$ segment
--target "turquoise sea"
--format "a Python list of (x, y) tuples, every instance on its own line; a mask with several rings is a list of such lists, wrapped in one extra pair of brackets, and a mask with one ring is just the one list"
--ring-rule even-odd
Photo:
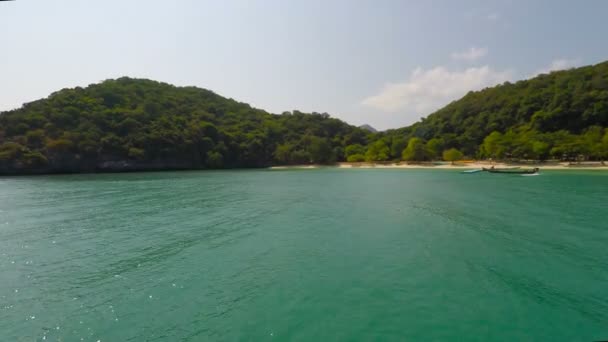
[(328, 168), (320, 170), (185, 172), (42, 176), (0, 178), (0, 341), (484, 341), (591, 341), (608, 339), (608, 172), (544, 172), (538, 177), (461, 173), (451, 170), (349, 170)]

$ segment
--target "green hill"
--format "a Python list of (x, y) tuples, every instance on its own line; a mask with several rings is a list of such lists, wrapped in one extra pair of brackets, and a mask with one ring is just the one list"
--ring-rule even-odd
[(178, 87), (147, 80), (120, 78), (83, 88), (65, 89), (55, 93), (45, 99), (29, 103), (18, 109), (0, 114), (0, 173), (37, 173), (216, 168), (259, 167), (275, 164), (328, 163), (344, 159), (344, 147), (354, 143), (366, 145), (368, 132), (349, 125), (326, 114), (304, 114), (297, 111), (275, 115), (220, 96), (210, 91), (193, 87)]
[(529, 80), (507, 83), (475, 92), (470, 92), (461, 99), (453, 102), (412, 126), (386, 132), (380, 137), (388, 146), (394, 140), (417, 138), (432, 145), (425, 158), (435, 158), (440, 150), (457, 147), (469, 157), (488, 158), (518, 158), (545, 159), (550, 157), (563, 159), (590, 158), (596, 159), (605, 158), (608, 151), (608, 137), (604, 129), (608, 126), (608, 61), (595, 65), (540, 75)]

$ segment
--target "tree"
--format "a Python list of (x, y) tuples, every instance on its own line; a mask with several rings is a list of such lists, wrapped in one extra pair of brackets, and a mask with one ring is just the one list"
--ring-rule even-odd
[(563, 160), (574, 161), (578, 160), (580, 154), (583, 149), (581, 145), (581, 140), (577, 136), (570, 133), (564, 130), (562, 130), (551, 134), (550, 138), (552, 142), (552, 147), (549, 153), (556, 158)]
[(52, 151), (55, 153), (68, 153), (74, 146), (73, 142), (69, 139), (61, 138), (62, 139), (50, 140), (48, 141), (46, 145), (47, 150)]
[(309, 150), (311, 157), (312, 162), (319, 164), (325, 164), (329, 163), (334, 162), (334, 154), (328, 139), (324, 138), (315, 137), (311, 137), (311, 141), (310, 143)]
[(123, 155), (125, 151), (125, 141), (113, 133), (110, 133), (102, 138), (100, 142), (101, 142), (101, 152), (108, 155)]
[(403, 150), (402, 155), (402, 159), (408, 161), (423, 161), (428, 159), (428, 156), (424, 142), (419, 138), (411, 138), (408, 142), (407, 147)]
[(367, 151), (365, 155), (365, 160), (369, 162), (380, 161), (385, 161), (389, 159), (390, 151), (386, 143), (382, 140), (378, 140), (369, 146)]
[(585, 132), (582, 137), (582, 143), (584, 146), (584, 150), (588, 156), (594, 157), (599, 159), (602, 154), (602, 144), (603, 134), (604, 128), (597, 126), (590, 126)]
[(446, 161), (450, 161), (453, 165), (455, 161), (462, 160), (463, 156), (463, 153), (458, 150), (454, 148), (450, 148), (452, 149), (445, 150), (443, 153), (443, 159)]
[(407, 141), (405, 137), (399, 136), (392, 138), (390, 154), (392, 159), (399, 159), (401, 158), (401, 154), (404, 149), (407, 145)]
[(347, 158), (354, 155), (364, 155), (366, 152), (366, 148), (363, 146), (359, 144), (351, 144), (353, 145), (348, 145), (345, 149), (345, 154)]
[(534, 157), (542, 161), (546, 160), (549, 154), (550, 149), (550, 145), (548, 143), (541, 141), (533, 141), (532, 144), (532, 149)]
[(35, 129), (37, 130), (28, 131), (26, 134), (27, 142), (28, 146), (29, 146), (40, 149), (44, 146), (45, 139), (45, 135), (44, 130), (40, 129)]
[(207, 165), (211, 168), (222, 168), (223, 166), (223, 158), (222, 154), (216, 151), (211, 151), (207, 153)]
[(18, 159), (22, 154), (27, 152), (27, 148), (20, 144), (13, 142), (6, 142), (0, 145), (0, 164), (5, 163), (9, 163)]
[(41, 153), (37, 151), (33, 151), (24, 153), (20, 160), (24, 167), (28, 169), (35, 169), (45, 167), (48, 163), (48, 159)]
[(364, 162), (366, 159), (365, 155), (361, 154), (355, 154), (348, 156), (347, 161), (348, 162)]
[(607, 157), (608, 159), (608, 131), (607, 129), (602, 139), (600, 147), (600, 153), (599, 157), (603, 164), (603, 162)]
[(485, 138), (481, 147), (482, 155), (484, 157), (498, 159), (502, 158), (504, 155), (503, 136), (500, 132), (494, 131)]
[(340, 146), (336, 146), (333, 148), (332, 155), (332, 162), (345, 160), (346, 157), (345, 156), (344, 148)]
[(427, 152), (430, 159), (435, 159), (439, 157), (441, 152), (442, 151), (444, 147), (444, 143), (443, 139), (439, 138), (434, 138), (430, 140), (429, 140), (426, 145), (427, 149)]
[(291, 161), (291, 152), (292, 147), (290, 145), (286, 144), (282, 144), (277, 146), (275, 151), (274, 153), (274, 157), (277, 162), (281, 164), (289, 164)]
[(145, 151), (142, 149), (134, 147), (130, 147), (128, 151), (128, 156), (133, 159), (138, 160), (143, 160), (145, 156)]
[(296, 164), (307, 164), (311, 162), (311, 156), (309, 152), (304, 150), (296, 150), (292, 152), (292, 162)]

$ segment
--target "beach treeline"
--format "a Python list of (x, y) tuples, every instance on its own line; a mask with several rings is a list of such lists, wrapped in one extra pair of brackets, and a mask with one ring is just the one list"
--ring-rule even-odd
[(25, 104), (17, 109), (0, 113), (0, 173), (94, 172), (99, 171), (245, 168), (300, 164), (329, 164), (343, 161), (358, 162), (455, 160), (464, 158), (525, 160), (602, 160), (608, 157), (608, 61), (597, 65), (539, 75), (529, 80), (507, 83), (475, 92), (471, 92), (411, 126), (377, 133), (350, 125), (325, 113), (303, 113), (296, 110), (279, 114), (272, 114), (204, 89), (193, 87), (180, 87), (144, 79), (122, 78), (56, 92), (46, 98)]

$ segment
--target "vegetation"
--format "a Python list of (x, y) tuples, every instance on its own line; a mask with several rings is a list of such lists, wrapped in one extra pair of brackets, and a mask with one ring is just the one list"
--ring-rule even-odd
[(365, 155), (365, 160), (369, 162), (384, 161), (388, 160), (390, 155), (389, 149), (386, 143), (382, 140), (378, 140), (373, 143), (369, 146)]
[(507, 82), (501, 85), (468, 94), (461, 99), (450, 104), (409, 127), (379, 133), (375, 139), (420, 139), (425, 142), (427, 154), (417, 153), (416, 160), (436, 159), (441, 155), (439, 151), (455, 148), (472, 158), (513, 159), (528, 159), (543, 160), (550, 159), (571, 160), (602, 160), (607, 157), (608, 147), (605, 142), (608, 136), (608, 61), (597, 65), (540, 75), (532, 79), (513, 83)]
[(537, 76), (530, 80), (508, 83), (468, 94), (409, 127), (377, 133), (349, 125), (326, 114), (307, 114), (296, 111), (275, 115), (220, 96), (210, 91), (193, 87), (177, 87), (155, 81), (125, 78), (110, 80), (84, 88), (64, 89), (47, 98), (29, 103), (18, 109), (0, 114), (0, 173), (40, 172), (78, 172), (118, 170), (260, 167), (276, 164), (295, 164), (402, 160), (414, 162), (442, 159), (452, 162), (464, 158), (518, 159), (605, 160), (608, 155), (608, 61), (597, 65)]
[(410, 139), (405, 149), (402, 154), (402, 159), (406, 161), (421, 161), (429, 159), (429, 154), (422, 139), (414, 137)]
[(463, 153), (458, 150), (454, 148), (452, 148), (443, 152), (443, 158), (444, 160), (452, 162), (452, 164), (456, 161), (461, 160), (463, 157)]
[(49, 98), (29, 103), (16, 110), (0, 114), (0, 169), (4, 172), (75, 172), (119, 169), (158, 169), (258, 167), (276, 164), (330, 163), (345, 160), (345, 148), (349, 145), (360, 145), (359, 154), (364, 155), (370, 132), (349, 125), (326, 114), (306, 114), (296, 111), (275, 115), (220, 96), (210, 91), (192, 87), (178, 87), (147, 80), (121, 78), (83, 88), (67, 89), (52, 94)]

